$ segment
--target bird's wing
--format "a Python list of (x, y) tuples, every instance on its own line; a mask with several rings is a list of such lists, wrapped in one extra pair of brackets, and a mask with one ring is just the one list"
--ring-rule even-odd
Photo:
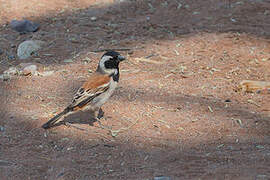
[(92, 100), (96, 97), (103, 93), (109, 89), (110, 81), (111, 78), (107, 75), (99, 74), (100, 73), (95, 73), (87, 80), (77, 92), (74, 97), (71, 104), (70, 104), (69, 108), (76, 110), (81, 109), (86, 105)]

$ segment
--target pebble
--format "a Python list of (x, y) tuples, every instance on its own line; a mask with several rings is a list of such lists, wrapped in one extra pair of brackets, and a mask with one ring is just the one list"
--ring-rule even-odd
[(158, 176), (153, 178), (155, 179), (153, 180), (171, 180), (171, 178), (166, 176)]
[(14, 60), (15, 58), (15, 56), (13, 55), (8, 55), (8, 59), (10, 60)]
[(11, 28), (16, 31), (22, 34), (24, 34), (30, 32), (35, 32), (39, 29), (40, 25), (36, 23), (31, 22), (33, 21), (26, 20), (22, 20), (20, 21), (16, 20), (12, 20), (10, 23)]
[(46, 71), (44, 72), (39, 72), (39, 75), (44, 76), (48, 76), (53, 75), (54, 71)]
[(2, 75), (0, 75), (0, 79), (7, 80), (11, 78), (11, 76), (18, 75), (24, 75), (26, 76), (31, 74), (33, 75), (37, 75), (38, 73), (37, 69), (38, 69), (37, 65), (29, 63), (22, 63), (17, 66), (15, 67), (10, 67), (8, 70), (4, 71)]
[(131, 0), (115, 0), (115, 2), (120, 3), (127, 2)]
[(18, 54), (19, 59), (26, 59), (32, 56), (31, 55), (31, 54), (37, 51), (42, 48), (42, 47), (45, 43), (44, 41), (36, 40), (29, 40), (22, 42), (18, 47), (17, 52), (17, 56)]
[(27, 66), (23, 68), (22, 73), (22, 74), (26, 76), (32, 74), (32, 75), (36, 75), (37, 73), (37, 66), (32, 64), (32, 65)]
[(98, 18), (94, 16), (90, 18), (92, 22), (93, 21), (96, 21), (97, 19)]
[(5, 74), (1, 74), (0, 76), (0, 80), (1, 79), (4, 81), (6, 81), (10, 79), (10, 76)]
[(3, 72), (5, 73), (2, 74), (7, 75), (11, 76), (9, 75), (15, 75), (19, 74), (19, 72), (17, 68), (15, 67), (11, 67), (7, 70)]
[(8, 161), (2, 160), (0, 160), (0, 167), (3, 166), (1, 167), (6, 166), (10, 166), (14, 164)]
[(74, 61), (71, 59), (65, 59), (64, 62), (67, 63), (72, 63)]

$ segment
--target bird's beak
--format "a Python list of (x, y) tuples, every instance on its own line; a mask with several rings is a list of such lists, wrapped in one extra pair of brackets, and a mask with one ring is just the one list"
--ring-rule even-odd
[(126, 59), (124, 56), (119, 55), (118, 58), (118, 59), (120, 62)]

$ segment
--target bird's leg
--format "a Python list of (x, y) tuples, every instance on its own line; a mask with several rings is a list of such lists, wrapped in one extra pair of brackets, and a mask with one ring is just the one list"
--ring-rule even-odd
[(99, 119), (102, 119), (100, 118), (104, 117), (104, 111), (100, 108), (99, 107), (98, 113), (96, 117)]
[(96, 121), (100, 124), (102, 122), (99, 121), (103, 115), (104, 113), (101, 108), (97, 108), (99, 109), (95, 109), (93, 115), (95, 116), (93, 117), (95, 121)]
[(103, 119), (107, 120), (107, 118), (112, 118), (109, 116), (104, 116), (104, 110), (103, 112), (102, 108), (99, 108), (97, 115), (95, 117), (99, 118), (97, 119), (105, 118)]
[(111, 129), (111, 127), (104, 126), (100, 121), (100, 120), (103, 116), (104, 115), (104, 111), (100, 108), (94, 112), (94, 114), (95, 118), (94, 116), (95, 119), (99, 124), (102, 129), (112, 130)]
[(96, 109), (95, 108), (93, 115), (95, 120), (97, 121), (103, 117), (104, 113), (102, 109), (100, 108)]

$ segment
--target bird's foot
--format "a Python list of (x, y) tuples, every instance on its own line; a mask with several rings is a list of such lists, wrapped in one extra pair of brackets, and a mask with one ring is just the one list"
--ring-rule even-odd
[(104, 111), (100, 108), (96, 117), (98, 118), (96, 119), (100, 119), (104, 117)]

